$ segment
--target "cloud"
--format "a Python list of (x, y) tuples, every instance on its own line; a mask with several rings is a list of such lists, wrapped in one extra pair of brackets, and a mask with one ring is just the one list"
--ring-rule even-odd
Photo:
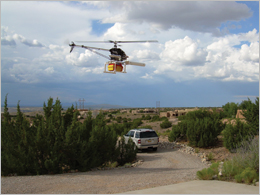
[[(160, 54), (162, 61), (157, 67), (154, 65), (155, 70), (152, 72), (156, 75), (165, 75), (176, 81), (192, 80), (202, 78), (206, 78), (211, 80), (236, 81), (255, 82), (259, 80), (259, 43), (256, 38), (260, 35), (254, 30), (246, 33), (242, 33), (237, 35), (226, 35), (228, 36), (213, 39), (213, 41), (207, 45), (200, 47), (200, 40), (193, 40), (187, 36), (182, 39), (178, 39), (174, 41), (167, 41), (164, 46), (164, 50)], [(236, 47), (245, 41), (250, 43), (248, 44), (242, 44), (241, 47)]]
[(13, 39), (19, 40), (20, 42), (30, 47), (46, 47), (38, 41), (34, 39), (35, 40), (31, 40), (33, 41), (27, 39), (21, 35), (15, 34), (13, 35)]
[(131, 55), (130, 57), (134, 56), (132, 57), (134, 58), (146, 60), (160, 60), (159, 54), (151, 50), (145, 49), (143, 50), (134, 50)]
[(12, 37), (13, 36), (8, 35), (8, 27), (6, 26), (1, 26), (1, 45), (3, 45), (16, 46), (16, 43)]
[[(238, 21), (242, 19), (248, 18), (253, 15), (249, 8), (244, 4), (239, 3), (235, 2), (216, 2), (212, 1), (202, 2), (199, 1), (195, 2), (191, 2), (165, 1), (155, 2), (151, 3), (146, 1), (130, 1), (126, 2), (106, 2), (108, 3), (101, 2), (100, 7), (106, 7), (110, 10), (115, 9), (122, 11), (117, 14), (113, 14), (113, 16), (103, 19), (103, 22), (112, 23), (118, 22), (125, 23), (133, 22), (136, 23), (142, 23), (146, 22), (156, 28), (166, 30), (175, 27), (181, 28), (185, 30), (190, 30), (200, 32), (208, 32), (213, 33), (216, 35), (220, 35), (220, 31), (218, 29), (223, 22), (230, 21)], [(99, 4), (96, 1), (95, 5)]]
[[(115, 77), (119, 80), (131, 80), (133, 75), (142, 80), (162, 80), (169, 78), (175, 81), (192, 80), (204, 78), (225, 81), (232, 80), (255, 81), (259, 80), (259, 53), (258, 43), (259, 35), (256, 29), (245, 33), (215, 38), (212, 34), (224, 21), (245, 19), (251, 15), (249, 8), (245, 5), (235, 2), (166, 2), (162, 1), (153, 3), (147, 2), (115, 1), (117, 2), (83, 2), (79, 9), (78, 4), (58, 2), (30, 2), (26, 5), (19, 3), (4, 3), (6, 10), (9, 10), (8, 14), (4, 11), (6, 20), (4, 22), (15, 28), (13, 33), (7, 27), (3, 28), (5, 35), (2, 42), (9, 45), (22, 43), (17, 50), (10, 52), (6, 46), (3, 51), (8, 59), (17, 59), (10, 67), (5, 69), (5, 73), (18, 81), (44, 83), (47, 78), (48, 82), (86, 82), (100, 78), (95, 78), (96, 74), (101, 74), (104, 69), (105, 59), (90, 51), (76, 47), (70, 55), (69, 46), (61, 45), (67, 37), (72, 41), (81, 40), (156, 40), (160, 43), (148, 43), (122, 44), (122, 49), (130, 56), (129, 60), (147, 63), (145, 68), (130, 66), (126, 67), (128, 74), (122, 74)], [(92, 20), (102, 20), (102, 23), (113, 21), (114, 25), (101, 35), (92, 34)], [(32, 29), (25, 21), (34, 14), (37, 19), (32, 21), (36, 26)], [(32, 6), (23, 17), (18, 6), (27, 6)], [(38, 51), (34, 49), (29, 52), (21, 50), (27, 46), (34, 47), (42, 47), (48, 45)], [(111, 44), (101, 44), (89, 46), (111, 48)], [(45, 19), (46, 9), (48, 11), (50, 20)], [(15, 52), (19, 53), (19, 57), (23, 57), (27, 60), (17, 58)], [(107, 79), (112, 76), (104, 74), (102, 78)], [(42, 21), (42, 24), (35, 24), (36, 20)], [(46, 32), (46, 28), (54, 30)], [(13, 65), (18, 71), (12, 70)], [(19, 12), (15, 17), (14, 12)], [(98, 7), (89, 6), (91, 4)], [(34, 40), (30, 37), (37, 38)], [(25, 29), (21, 24), (25, 25)]]
[(16, 42), (14, 40), (11, 36), (4, 36), (6, 37), (1, 37), (1, 45), (3, 45), (16, 46)]
[(49, 67), (44, 70), (47, 74), (53, 74), (54, 72), (54, 68), (53, 67)]
[(180, 39), (173, 41), (169, 41), (165, 43), (165, 48), (163, 52), (162, 52), (160, 56), (164, 61), (175, 64), (179, 65), (192, 66), (200, 66), (204, 64), (206, 57), (207, 54), (203, 49), (199, 48), (199, 43), (186, 36), (184, 39)]
[(240, 55), (241, 53), (240, 58), (241, 60), (248, 61), (259, 62), (259, 42), (254, 42), (250, 44), (250, 46), (246, 45), (248, 44), (244, 44), (241, 46)]
[(146, 79), (153, 79), (153, 76), (152, 76), (147, 73), (146, 72), (145, 76), (141, 76), (141, 78)]
[(66, 56), (66, 62), (71, 65), (85, 67), (93, 67), (100, 66), (100, 63), (98, 61), (98, 55), (88, 50), (85, 50), (85, 52), (80, 54), (77, 52), (76, 51), (71, 53), (67, 55)]

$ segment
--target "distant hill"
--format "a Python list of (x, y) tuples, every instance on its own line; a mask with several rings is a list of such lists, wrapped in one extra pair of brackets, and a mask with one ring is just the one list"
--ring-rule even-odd
[[(132, 108), (130, 107), (118, 105), (104, 104), (97, 104), (95, 105), (84, 105), (84, 109), (96, 110), (105, 109), (117, 109), (128, 108)], [(22, 112), (26, 113), (27, 112), (43, 111), (42, 107), (35, 107), (31, 106), (25, 107), (26, 106), (21, 106), (20, 108)], [(8, 105), (8, 109), (9, 113), (15, 113), (17, 111), (16, 106), (13, 106), (9, 107)], [(72, 103), (70, 106), (62, 105), (65, 111), (67, 108), (72, 106)], [(4, 107), (1, 107), (1, 112), (5, 111), (4, 110)], [(75, 108), (75, 104), (73, 104), (74, 106)], [(79, 106), (78, 104), (78, 108), (79, 110)]]
[(118, 105), (104, 104), (97, 104), (95, 105), (84, 105), (84, 108), (87, 109), (95, 110), (98, 109), (117, 109), (128, 108), (132, 108), (130, 107)]

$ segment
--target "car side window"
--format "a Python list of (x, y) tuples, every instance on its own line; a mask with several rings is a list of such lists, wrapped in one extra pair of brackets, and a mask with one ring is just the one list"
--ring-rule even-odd
[(134, 131), (130, 131), (130, 136), (133, 137), (134, 137)]
[(136, 132), (135, 137), (136, 138), (140, 138), (140, 132)]
[(124, 136), (130, 136), (130, 132), (132, 131), (130, 131)]

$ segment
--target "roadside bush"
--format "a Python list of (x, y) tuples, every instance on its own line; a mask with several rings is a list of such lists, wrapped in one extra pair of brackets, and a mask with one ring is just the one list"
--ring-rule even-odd
[(199, 171), (197, 171), (197, 177), (201, 180), (212, 180), (214, 175), (217, 175), (218, 173), (219, 162), (215, 163), (214, 163), (208, 168), (204, 168), (203, 170)]
[(136, 154), (138, 149), (137, 148), (132, 140), (133, 139), (128, 139), (128, 143), (126, 145), (124, 136), (121, 136), (120, 140), (118, 141), (118, 145), (117, 150), (119, 154), (119, 159), (118, 157), (117, 161), (119, 164), (120, 165), (124, 165), (125, 163), (134, 161), (136, 158)]
[(131, 143), (122, 145), (119, 150), (117, 146), (117, 136), (131, 127), (132, 123), (120, 124), (109, 126), (106, 125), (102, 111), (93, 119), (90, 111), (83, 123), (78, 121), (79, 111), (72, 106), (63, 114), (61, 113), (62, 109), (61, 102), (57, 99), (54, 104), (53, 98), (49, 98), (48, 102), (43, 104), (44, 116), (36, 115), (32, 125), (28, 121), (21, 112), (19, 102), (17, 106), (17, 114), (15, 120), (12, 120), (7, 107), (7, 97), (6, 95), (3, 117), (1, 124), (1, 174), (6, 175), (13, 173), (20, 175), (30, 174), (35, 175), (66, 172), (71, 169), (77, 169), (80, 171), (86, 171), (94, 167), (118, 160), (128, 162), (135, 158), (136, 154), (133, 149), (134, 145)]
[(140, 118), (136, 118), (138, 119), (134, 119), (131, 124), (131, 129), (135, 129), (136, 128), (142, 124), (142, 119)]
[(172, 132), (171, 130), (168, 137), (168, 141), (171, 142), (178, 140), (176, 139), (180, 137), (181, 133), (178, 125), (173, 125), (172, 130)]
[(187, 121), (185, 120), (182, 121), (177, 124), (179, 125), (174, 125), (172, 126), (172, 130), (169, 135), (168, 138), (169, 141), (172, 142), (178, 140), (176, 139), (183, 140), (187, 140), (186, 132), (187, 128)]
[(207, 156), (208, 160), (210, 161), (214, 159), (214, 156), (211, 151)]
[(233, 161), (240, 166), (244, 168), (250, 167), (250, 168), (255, 170), (256, 173), (260, 172), (259, 171), (259, 140), (258, 138), (254, 138), (254, 136), (252, 136), (247, 140), (243, 140), (239, 145), (236, 150), (237, 154), (233, 157)]
[(222, 126), (219, 120), (212, 120), (211, 118), (207, 117), (205, 117), (205, 118), (193, 120), (187, 122), (187, 129), (186, 134), (190, 145), (198, 147), (206, 147), (215, 145), (217, 141), (217, 137), (220, 133), (222, 130)]
[(215, 175), (215, 172), (210, 168), (205, 168), (200, 171), (197, 171), (197, 177), (201, 180), (212, 180), (214, 175)]
[(259, 135), (259, 98), (258, 96), (253, 104), (249, 98), (247, 102), (246, 110), (243, 110), (243, 115), (245, 118), (250, 128), (250, 133), (251, 131), (253, 135)]
[(222, 177), (226, 180), (232, 180), (235, 176), (236, 175), (240, 174), (243, 170), (243, 168), (235, 163), (233, 160), (228, 160), (230, 161), (225, 161), (223, 165), (222, 173)]
[[(217, 179), (224, 180), (231, 180), (235, 179), (238, 183), (244, 182), (248, 184), (254, 183), (255, 182), (259, 180), (259, 140), (253, 136), (248, 140), (243, 140), (240, 145), (236, 148), (237, 154), (230, 160), (224, 162), (222, 169), (222, 175), (217, 177), (219, 178)], [(210, 166), (210, 170), (205, 169), (197, 172), (197, 175), (199, 179), (212, 179), (210, 175), (216, 175), (218, 172), (219, 163), (214, 163)]]
[(229, 102), (222, 106), (223, 110), (224, 108), (224, 113), (225, 117), (231, 118), (235, 118), (236, 114), (237, 114), (237, 110), (239, 106), (237, 103), (231, 102)]
[(164, 129), (164, 128), (168, 128), (172, 126), (172, 123), (169, 121), (168, 120), (164, 120), (160, 125), (160, 127)]
[(223, 135), (224, 146), (230, 151), (233, 152), (239, 145), (243, 139), (249, 139), (250, 135), (254, 134), (252, 133), (254, 132), (250, 131), (250, 127), (247, 123), (243, 122), (240, 121), (240, 119), (236, 119), (236, 123), (233, 125), (228, 123), (222, 133)]
[(180, 122), (172, 127), (172, 131), (169, 136), (169, 141), (173, 141), (179, 139), (186, 139), (189, 141), (189, 145), (197, 147), (206, 147), (215, 145), (217, 141), (217, 137), (220, 133), (223, 130), (224, 126), (220, 121), (221, 117), (217, 112), (210, 112), (206, 110), (196, 110), (198, 111), (189, 112), (184, 116), (181, 117), (181, 122)]
[(249, 184), (253, 182), (253, 180), (258, 179), (258, 176), (254, 169), (253, 169), (249, 167), (248, 167), (240, 174), (242, 178), (246, 184)]

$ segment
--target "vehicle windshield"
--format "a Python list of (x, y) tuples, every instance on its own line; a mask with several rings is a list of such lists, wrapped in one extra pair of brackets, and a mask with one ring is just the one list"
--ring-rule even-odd
[(141, 132), (140, 134), (140, 138), (147, 138), (154, 137), (158, 137), (158, 136), (155, 131), (148, 131), (146, 132)]

